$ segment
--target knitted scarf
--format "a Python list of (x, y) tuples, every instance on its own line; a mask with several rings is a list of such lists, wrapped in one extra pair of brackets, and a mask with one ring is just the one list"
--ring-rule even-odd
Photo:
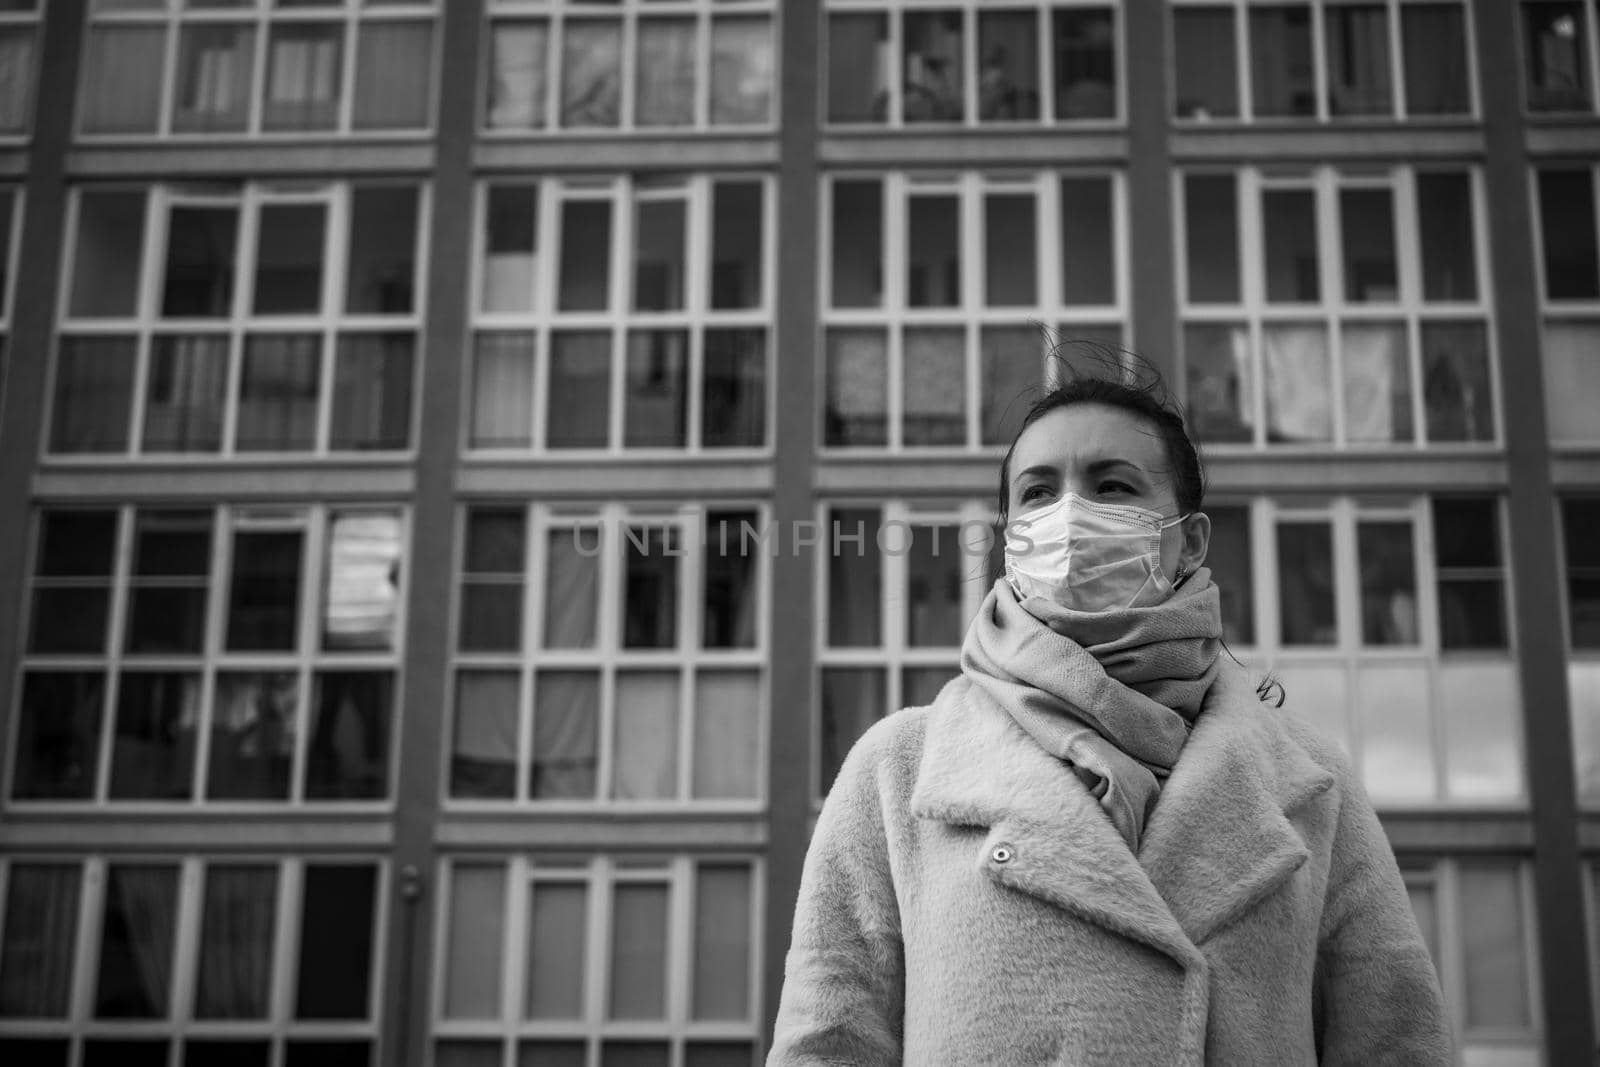
[(1207, 569), (1201, 568), (1163, 603), (1146, 607), (1090, 613), (1068, 610), (1038, 596), (1020, 603), (1006, 579), (997, 579), (966, 634), (960, 666), (973, 685), (997, 702), (1042, 748), (1073, 767), (1135, 854), (1162, 784), (1174, 766), (1216, 673), (1221, 633), (1220, 598)]

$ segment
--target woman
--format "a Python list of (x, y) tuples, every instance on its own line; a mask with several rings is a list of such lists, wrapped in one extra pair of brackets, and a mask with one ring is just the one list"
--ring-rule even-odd
[(1220, 651), (1220, 596), (1203, 565), (1210, 535), (1198, 457), (1180, 418), (1145, 388), (1077, 378), (1034, 403), (1000, 470), (1007, 575), (990, 590), (962, 645), (961, 670), (929, 707), (908, 709), (877, 724), (851, 750), (823, 807), (806, 860), (770, 1064), (1444, 1064), (1452, 1062), (1450, 1033), (1435, 973), (1383, 832), (1346, 758), (1293, 715), (1259, 699), (1256, 684)]

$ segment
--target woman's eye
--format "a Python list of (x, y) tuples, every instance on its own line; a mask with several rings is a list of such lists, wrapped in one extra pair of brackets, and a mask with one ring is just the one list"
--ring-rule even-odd
[(1131, 486), (1124, 482), (1113, 480), (1102, 481), (1099, 488), (1099, 492), (1103, 494), (1108, 493), (1124, 493), (1131, 494), (1135, 492)]
[(1031, 485), (1024, 489), (1020, 497), (1021, 502), (1026, 503), (1038, 498), (1042, 495), (1047, 494), (1048, 490), (1045, 486), (1036, 484), (1037, 485)]

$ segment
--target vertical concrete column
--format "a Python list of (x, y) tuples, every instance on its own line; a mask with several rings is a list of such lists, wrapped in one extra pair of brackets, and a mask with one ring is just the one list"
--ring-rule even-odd
[(1548, 1063), (1591, 1063), (1595, 1052), (1581, 867), (1577, 843), (1577, 817), (1564, 631), (1560, 612), (1549, 610), (1565, 598), (1557, 557), (1557, 531), (1543, 385), (1540, 309), (1534, 251), (1529, 162), (1525, 140), (1516, 0), (1485, 0), (1474, 5), (1485, 144), (1492, 276), (1488, 281), (1495, 295), (1500, 398), (1506, 437), (1513, 606), (1530, 793), (1533, 807), (1539, 954)]
[(431, 989), (437, 822), (450, 640), (449, 613), (453, 577), (456, 473), (459, 461), (462, 388), (467, 364), (469, 277), (479, 47), (484, 0), (450, 0), (440, 6), (442, 39), (435, 163), (431, 186), (430, 257), (426, 267), (426, 308), (419, 387), (421, 395), (407, 588), (408, 604), (402, 693), (390, 928), (384, 989), (385, 1063), (405, 1067), (426, 1062)]
[(813, 517), (813, 467), (816, 449), (818, 360), (818, 184), (819, 101), (824, 54), (821, 39), (822, 10), (820, 0), (787, 0), (781, 6), (781, 79), (777, 233), (771, 236), (777, 250), (775, 368), (771, 383), (776, 399), (773, 518), (778, 527), (778, 552), (772, 562), (771, 662), (769, 671), (768, 858), (766, 873), (766, 929), (763, 964), (765, 1030), (769, 1035), (776, 1013), (807, 836), (813, 762), (814, 710), (813, 586), (816, 561), (811, 549), (797, 554), (792, 547), (794, 524)]
[(1131, 3), (1121, 5), (1128, 130), (1127, 182), (1129, 227), (1131, 347), (1162, 371), (1175, 395), (1181, 398), (1179, 387), (1170, 146), (1169, 141), (1169, 3)]

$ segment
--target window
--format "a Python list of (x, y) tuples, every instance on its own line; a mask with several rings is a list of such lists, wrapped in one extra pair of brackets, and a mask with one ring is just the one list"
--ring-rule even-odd
[(555, 130), (636, 130), (769, 126), (773, 121), (776, 85), (775, 0), (490, 0), (484, 124), (488, 130), (522, 133)]
[(77, 191), (47, 447), (54, 454), (169, 456), (175, 453), (235, 458), (263, 454), (403, 451), (410, 443), (421, 307), (418, 284), (421, 196), (415, 184), (133, 188), (86, 186)]
[(1490, 496), (1440, 496), (1429, 498), (1396, 497), (1259, 499), (1245, 509), (1225, 505), (1214, 510), (1211, 567), (1221, 588), (1228, 639), (1257, 675), (1271, 674), (1285, 686), (1285, 712), (1302, 716), (1349, 752), (1375, 804), (1387, 810), (1449, 805), (1518, 806), (1525, 804), (1519, 684), (1509, 636), (1509, 578), (1499, 500)]
[(332, 507), (251, 506), (46, 509), (37, 520), (11, 796), (14, 801), (93, 801), (187, 806), (382, 801), (389, 797), (401, 631), (403, 524), (397, 509), (352, 504)]
[(1431, 118), (1473, 113), (1471, 52), (1467, 16), (1469, 5), (1453, 0), (1307, 0), (1262, 3), (1251, 0), (1179, 0), (1172, 5), (1175, 116), (1196, 121), (1221, 119), (1341, 121), (1355, 119)]
[(1596, 551), (1596, 531), (1600, 529), (1600, 497), (1574, 496), (1560, 500), (1563, 559), (1565, 569), (1567, 621), (1569, 639), (1568, 676), (1580, 802), (1587, 808), (1600, 807), (1600, 551)]
[(1600, 415), (1589, 401), (1600, 388), (1600, 270), (1600, 246), (1597, 242), (1594, 169), (1588, 164), (1540, 168), (1535, 174), (1545, 314), (1543, 360), (1550, 438), (1558, 447), (1600, 443)]
[(441, 957), (435, 994), (434, 1063), (442, 1067), (477, 1067), (513, 1055), (518, 1063), (682, 1065), (689, 1067), (754, 1067), (759, 1060), (761, 862), (731, 853), (727, 856), (547, 857), (455, 860), (444, 869), (439, 914)]
[(424, 129), (432, 122), (435, 0), (389, 0), (380, 4), (355, 0), (182, 2), (175, 0), (92, 0), (79, 97), (78, 129), (84, 135), (129, 136), (355, 133)]
[(32, 123), (37, 65), (36, 55), (42, 0), (8, 0), (0, 5), (0, 138), (28, 134)]
[(1522, 0), (1522, 50), (1527, 108), (1532, 112), (1592, 111), (1594, 106), (1594, 6), (1584, 0)]
[(17, 248), (20, 243), (22, 197), (19, 189), (0, 184), (0, 380), (3, 380), (6, 364), (12, 303), (11, 293), (16, 275)]
[(1045, 382), (1046, 354), (1057, 340), (1119, 347), (1126, 313), (1125, 213), (1119, 176), (1092, 172), (991, 175), (972, 172), (954, 175), (837, 175), (825, 185), (823, 269), (825, 389), (822, 438), (825, 446), (904, 450), (935, 448), (973, 450), (1008, 444), (1026, 409), (1028, 396)]
[(1526, 860), (1488, 855), (1430, 861), (1401, 857), (1401, 867), (1413, 909), (1438, 971), (1462, 1062), (1534, 1067), (1543, 1062), (1542, 1011), (1538, 998), (1535, 901), (1532, 865)]
[(1298, 174), (1188, 172), (1179, 183), (1180, 214), (1186, 219), (1180, 264), (1183, 324), (1183, 367), (1191, 424), (1206, 444), (1262, 448), (1363, 449), (1493, 443), (1497, 438), (1492, 347), (1477, 180), (1472, 170), (1398, 167), (1358, 172), (1321, 168)]
[(834, 124), (878, 124), (913, 128), (927, 124), (975, 125), (1117, 120), (1121, 115), (1120, 10), (1108, 3), (1038, 2), (1010, 4), (1000, 11), (973, 0), (952, 0), (943, 4), (830, 1), (826, 26), (826, 120)]
[(497, 180), (482, 187), (475, 288), (477, 313), (469, 436), (470, 449), (561, 454), (655, 450), (693, 452), (764, 448), (768, 439), (769, 330), (772, 319), (772, 209), (766, 180), (756, 177), (638, 177), (629, 179)]
[(586, 508), (482, 503), (465, 511), (448, 792), (454, 800), (506, 802), (668, 804), (756, 801), (763, 793), (766, 557), (776, 546), (758, 507), (733, 505), (673, 510), (613, 505)]
[(892, 501), (883, 505), (833, 504), (822, 508), (818, 552), (824, 559), (816, 573), (823, 590), (817, 636), (820, 698), (816, 796), (825, 796), (851, 746), (876, 720), (901, 707), (930, 704), (944, 683), (959, 674), (959, 651), (967, 626), (1002, 569), (1003, 547), (995, 533), (993, 507), (978, 501), (935, 503)]
[(13, 857), (3, 870), (4, 940), (0, 947), (0, 1054), (12, 1063), (165, 1064), (177, 1046), (183, 1063), (259, 1065), (377, 1064), (379, 933), (384, 927), (383, 869), (372, 860), (276, 858), (244, 854), (226, 859), (126, 856), (74, 859)]

